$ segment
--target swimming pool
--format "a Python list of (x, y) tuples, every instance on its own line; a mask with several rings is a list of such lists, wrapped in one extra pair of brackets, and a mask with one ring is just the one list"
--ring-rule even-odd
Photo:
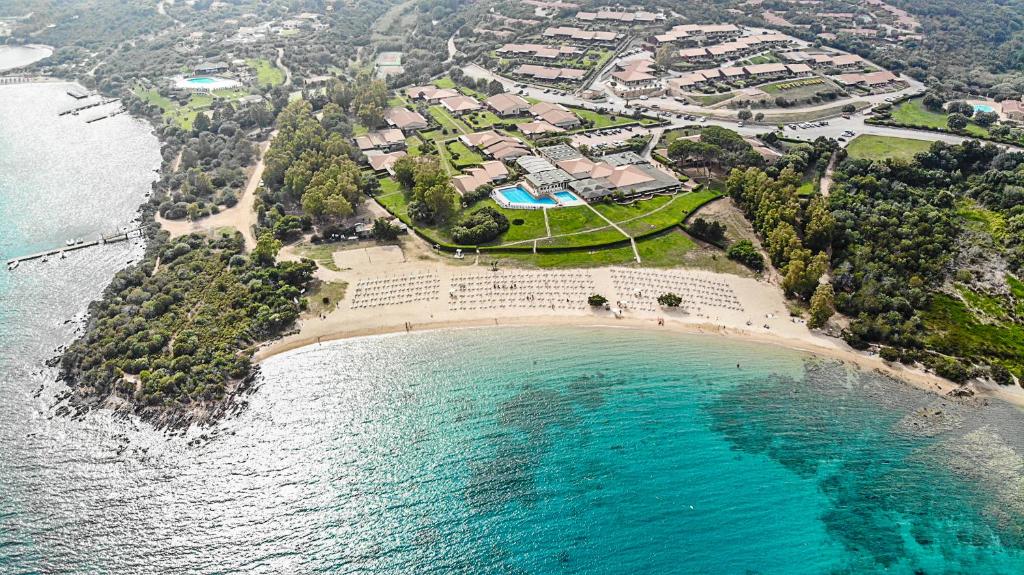
[(576, 195), (568, 191), (554, 192), (554, 198), (547, 196), (536, 198), (520, 185), (509, 187), (497, 189), (494, 193), (499, 203), (509, 208), (518, 208), (522, 209), (556, 207), (567, 205), (579, 205), (583, 203)]
[(975, 112), (993, 112), (995, 111), (993, 107), (988, 105), (982, 104), (974, 104), (973, 107)]
[(242, 84), (236, 80), (212, 76), (179, 77), (175, 78), (175, 84), (179, 89), (183, 89), (202, 92), (207, 92), (215, 90), (238, 87)]
[(556, 201), (548, 196), (536, 198), (521, 186), (499, 189), (498, 193), (502, 195), (509, 203), (516, 204), (542, 205), (549, 206), (557, 205)]

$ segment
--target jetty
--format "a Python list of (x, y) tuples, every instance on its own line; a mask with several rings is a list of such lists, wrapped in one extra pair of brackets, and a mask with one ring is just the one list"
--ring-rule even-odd
[(103, 115), (87, 120), (86, 123), (92, 123), (108, 118), (116, 116), (122, 114), (126, 112), (125, 108), (122, 107), (117, 110), (108, 114)]
[(102, 245), (127, 241), (134, 237), (142, 237), (144, 229), (140, 227), (109, 236), (103, 236), (102, 234), (98, 240), (77, 243), (13, 258), (6, 261), (7, 268), (17, 267), (20, 263), (52, 256), (58, 256), (63, 253), (69, 252)]
[(117, 97), (108, 99), (102, 99), (98, 101), (86, 104), (60, 112), (58, 116), (65, 116), (71, 114), (76, 114), (81, 111), (92, 108), (112, 103), (118, 101)]

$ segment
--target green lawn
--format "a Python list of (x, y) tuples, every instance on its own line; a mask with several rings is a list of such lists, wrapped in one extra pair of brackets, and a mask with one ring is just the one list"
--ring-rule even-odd
[[(447, 144), (449, 152), (453, 154), (451, 161), (455, 167), (460, 168), (478, 165), (483, 162), (483, 157), (466, 146), (460, 140), (453, 140)], [(458, 154), (458, 159), (454, 158), (454, 154)]]
[(616, 115), (605, 115), (594, 111), (581, 108), (569, 108), (582, 120), (592, 122), (592, 128), (596, 129), (616, 126), (624, 124), (634, 123), (637, 121), (628, 116)]
[(467, 127), (454, 117), (445, 109), (439, 105), (428, 107), (429, 114), (445, 129), (456, 134), (461, 133), (466, 133), (470, 131)]
[(186, 104), (181, 105), (160, 94), (155, 88), (145, 89), (137, 88), (133, 90), (137, 97), (146, 102), (160, 107), (166, 120), (184, 129), (190, 130), (197, 114), (209, 108), (218, 96), (207, 94), (192, 94)]
[[(897, 123), (909, 126), (919, 126), (949, 130), (947, 119), (947, 114), (929, 110), (923, 104), (923, 99), (915, 98), (901, 103), (892, 109), (892, 120)], [(967, 134), (983, 137), (988, 137), (988, 130), (971, 122), (966, 129)]]
[(489, 128), (496, 124), (509, 123), (519, 123), (532, 120), (532, 118), (502, 118), (487, 110), (481, 110), (467, 114), (461, 118), (472, 128), (476, 130), (481, 130)]
[(928, 150), (931, 145), (930, 141), (893, 137), (862, 134), (853, 139), (846, 148), (850, 157), (856, 159), (862, 159), (879, 160), (889, 158), (904, 160), (911, 160), (915, 154)]
[(249, 67), (253, 68), (256, 73), (257, 81), (260, 85), (266, 85), (275, 86), (283, 84), (285, 80), (285, 76), (284, 71), (277, 68), (269, 59), (262, 58), (258, 59), (247, 59), (246, 62)]
[(423, 141), (419, 137), (414, 135), (407, 138), (405, 144), (406, 142), (407, 153), (411, 156), (417, 156), (421, 155), (421, 146), (423, 145)]

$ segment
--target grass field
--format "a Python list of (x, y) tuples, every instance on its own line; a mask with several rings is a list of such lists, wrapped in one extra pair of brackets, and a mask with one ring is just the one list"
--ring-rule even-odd
[(853, 139), (846, 148), (850, 157), (856, 159), (863, 159), (878, 160), (889, 158), (904, 160), (910, 160), (918, 153), (929, 149), (931, 145), (930, 141), (894, 137), (862, 134)]
[[(452, 154), (451, 159), (452, 165), (457, 168), (461, 168), (471, 166), (478, 165), (483, 162), (483, 157), (466, 146), (460, 140), (454, 140), (447, 143), (448, 151)], [(458, 154), (458, 158), (454, 158), (454, 154)]]
[(821, 78), (817, 77), (806, 78), (776, 82), (759, 86), (759, 88), (769, 94), (790, 95), (807, 88), (812, 88), (809, 94), (812, 94), (819, 89), (825, 86), (826, 82)]
[(192, 94), (186, 104), (181, 105), (160, 94), (155, 88), (146, 89), (136, 88), (133, 92), (137, 97), (146, 102), (160, 107), (166, 120), (177, 125), (182, 128), (190, 130), (198, 113), (209, 108), (216, 98), (214, 95), (204, 94)]
[(593, 123), (592, 128), (604, 128), (637, 122), (634, 119), (627, 116), (617, 115), (609, 115), (601, 114), (597, 112), (580, 108), (570, 108), (578, 117), (585, 121), (589, 121)]
[(466, 133), (470, 131), (462, 122), (455, 118), (445, 109), (439, 105), (428, 107), (429, 114), (444, 128), (455, 134)]
[[(946, 114), (929, 110), (923, 104), (923, 100), (915, 98), (904, 102), (894, 107), (892, 111), (892, 120), (897, 123), (909, 126), (921, 126), (949, 130)], [(972, 135), (983, 137), (988, 137), (988, 130), (971, 122), (966, 128), (966, 132)]]
[(275, 86), (283, 84), (285, 80), (285, 76), (284, 72), (275, 66), (269, 59), (262, 58), (260, 59), (250, 59), (246, 60), (247, 65), (252, 68), (256, 72), (257, 82), (261, 85), (266, 85)]

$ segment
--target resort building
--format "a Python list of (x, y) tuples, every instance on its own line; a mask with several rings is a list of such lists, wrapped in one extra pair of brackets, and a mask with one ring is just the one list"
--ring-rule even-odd
[(1000, 104), (1002, 113), (1007, 119), (1015, 121), (1020, 121), (1024, 120), (1024, 102), (1017, 100), (1005, 100)]
[(395, 107), (389, 109), (385, 114), (385, 119), (388, 124), (407, 133), (411, 131), (426, 129), (428, 124), (425, 118), (417, 112), (399, 107)]
[(445, 107), (450, 112), (457, 115), (478, 110), (482, 107), (476, 99), (463, 95), (459, 95), (446, 98), (440, 101), (441, 105)]
[(546, 195), (565, 190), (567, 185), (575, 180), (574, 178), (564, 171), (556, 168), (554, 169), (528, 174), (524, 178), (524, 183), (527, 190), (536, 197)]
[(403, 133), (400, 129), (392, 128), (390, 129), (380, 130), (368, 133), (362, 136), (356, 136), (355, 141), (360, 150), (364, 152), (371, 150), (378, 150), (391, 151), (405, 146), (405, 137)]
[(516, 95), (510, 94), (497, 94), (486, 99), (485, 104), (493, 110), (497, 115), (502, 117), (519, 116), (524, 114), (529, 107), (529, 103), (524, 99)]
[(558, 144), (539, 148), (538, 151), (541, 154), (542, 158), (546, 159), (551, 163), (557, 163), (564, 160), (580, 158), (584, 157), (580, 151), (566, 144)]
[(198, 65), (193, 69), (193, 73), (198, 76), (222, 73), (229, 70), (229, 64), (222, 61), (218, 61), (214, 62), (206, 62)]
[(443, 89), (430, 85), (406, 88), (405, 95), (409, 98), (415, 100), (420, 99), (431, 102), (438, 101), (448, 98), (455, 97), (461, 95), (458, 91), (451, 89)]
[(862, 86), (874, 89), (879, 89), (887, 87), (897, 82), (899, 79), (896, 75), (888, 71), (875, 71), (877, 72), (865, 73), (842, 74), (833, 78), (839, 83), (846, 86)]
[(508, 162), (529, 154), (529, 151), (523, 142), (513, 137), (504, 135), (492, 130), (463, 135), (459, 138), (465, 145), (479, 149), (483, 154), (494, 159)]
[(564, 129), (553, 125), (543, 120), (524, 123), (519, 125), (519, 129), (524, 135), (532, 137), (549, 133), (557, 133), (564, 132)]
[(472, 192), (484, 185), (499, 183), (504, 181), (508, 178), (509, 172), (505, 165), (499, 161), (488, 161), (477, 167), (471, 168), (467, 170), (461, 175), (452, 178), (453, 185), (460, 194), (464, 195)]
[(613, 44), (621, 38), (621, 34), (615, 32), (595, 30), (584, 30), (573, 27), (549, 27), (543, 31), (544, 37), (563, 38), (578, 42), (608, 45)]
[(529, 108), (529, 113), (538, 120), (562, 129), (571, 129), (579, 126), (581, 123), (580, 119), (572, 112), (563, 106), (556, 103), (540, 102)]
[(611, 75), (615, 83), (612, 89), (619, 97), (630, 98), (653, 94), (657, 92), (662, 88), (659, 79), (652, 74), (635, 69), (628, 69), (615, 72)]
[(396, 151), (396, 152), (367, 155), (367, 160), (374, 172), (381, 176), (385, 173), (394, 176), (394, 164), (401, 158), (407, 155), (405, 151)]
[(554, 170), (555, 166), (550, 161), (544, 157), (532, 155), (520, 157), (516, 161), (516, 166), (528, 174)]
[(578, 12), (575, 17), (578, 20), (586, 22), (602, 21), (626, 23), (639, 23), (648, 24), (665, 20), (665, 15), (660, 13), (654, 13), (643, 11), (630, 12), (606, 10), (601, 10), (597, 12)]
[[(540, 148), (540, 156), (523, 156), (516, 161), (517, 165), (526, 175), (521, 187), (535, 199), (551, 196), (547, 202), (561, 205), (569, 199), (563, 196), (580, 198), (586, 201), (600, 200), (612, 195), (625, 199), (662, 193), (674, 193), (680, 190), (681, 184), (673, 175), (649, 163), (636, 153), (628, 152), (607, 155), (595, 160), (586, 157), (576, 149), (564, 143)], [(492, 197), (501, 202), (500, 194)]]
[(684, 41), (721, 41), (735, 38), (741, 36), (742, 29), (732, 24), (721, 24), (705, 25), (685, 24), (675, 26), (666, 32), (655, 36), (651, 39), (651, 43), (655, 45)]
[(524, 64), (516, 68), (513, 72), (514, 74), (531, 77), (537, 80), (546, 81), (557, 81), (562, 80), (573, 81), (581, 79), (587, 74), (587, 70), (570, 68), (552, 67), (529, 64)]
[(544, 60), (553, 60), (564, 57), (582, 54), (583, 50), (574, 46), (561, 45), (559, 46), (554, 46), (535, 44), (506, 44), (496, 50), (496, 53), (506, 56), (527, 56)]

